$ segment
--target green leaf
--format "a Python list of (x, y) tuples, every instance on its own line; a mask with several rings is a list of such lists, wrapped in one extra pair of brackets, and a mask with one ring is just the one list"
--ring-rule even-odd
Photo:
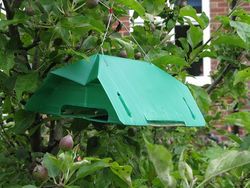
[(145, 14), (145, 10), (141, 4), (136, 0), (125, 0), (127, 1), (121, 0), (116, 0), (117, 3), (124, 5), (128, 7), (133, 10), (134, 10), (141, 16), (143, 16)]
[[(1, 40), (0, 44), (0, 48), (3, 49), (4, 49), (8, 41), (6, 36), (5, 35), (1, 35), (0, 33), (0, 42)], [(0, 17), (0, 19), (1, 19), (1, 18)]]
[(225, 34), (222, 35), (217, 38), (217, 39), (212, 42), (212, 45), (226, 46), (235, 47), (243, 48), (247, 48), (247, 46), (241, 38), (235, 35)]
[(200, 43), (203, 41), (203, 32), (201, 28), (200, 30), (200, 27), (191, 26), (187, 33), (187, 39), (192, 48), (194, 48)]
[[(62, 38), (62, 39), (65, 43), (69, 45), (70, 44), (69, 39), (70, 35), (69, 37), (69, 31), (68, 29), (63, 27), (60, 22), (55, 26), (53, 34), (54, 33), (55, 33)], [(45, 38), (49, 36), (48, 35), (44, 35), (43, 41), (44, 39), (44, 41), (49, 39)], [(45, 33), (47, 34), (51, 34), (52, 33)], [(51, 36), (52, 37), (54, 35), (51, 35)]]
[(6, 74), (9, 75), (10, 68), (11, 69), (12, 69), (15, 63), (14, 60), (14, 55), (12, 54), (4, 53), (4, 51), (0, 51), (0, 71), (2, 71)]
[(54, 156), (48, 153), (47, 152), (44, 156), (43, 161), (43, 163), (45, 166), (47, 168), (49, 177), (50, 177), (54, 178), (60, 174), (60, 171), (61, 161)]
[(237, 21), (239, 21), (250, 24), (250, 14), (246, 11), (248, 10), (240, 9), (236, 9), (232, 15), (237, 17)]
[(72, 39), (72, 37), (76, 38), (81, 37), (90, 30), (94, 30), (100, 33), (103, 33), (105, 29), (103, 22), (97, 19), (95, 19), (91, 16), (87, 17), (88, 16), (78, 15), (76, 16), (67, 17), (63, 18), (60, 22), (58, 22), (54, 29), (54, 32), (61, 37), (64, 41), (66, 43), (69, 45), (71, 45)]
[(30, 129), (30, 127), (35, 120), (35, 114), (31, 112), (28, 112), (24, 110), (20, 110), (16, 112), (14, 116), (15, 125), (12, 129), (12, 131), (16, 134), (21, 134), (25, 133), (25, 132), (29, 127)]
[(248, 82), (246, 81), (250, 80), (250, 67), (248, 68), (247, 68), (238, 72), (237, 73), (235, 76), (234, 81), (234, 85), (235, 85), (240, 82)]
[(230, 17), (227, 16), (223, 16), (219, 15), (221, 16), (216, 16), (215, 19), (219, 21), (220, 23), (221, 21), (221, 25), (222, 23), (224, 27), (227, 26), (231, 25), (230, 24)]
[(127, 165), (125, 166), (121, 166), (116, 162), (114, 162), (110, 167), (111, 171), (117, 176), (121, 179), (130, 187), (132, 186), (131, 177), (130, 178), (132, 171), (132, 167)]
[(11, 25), (15, 25), (21, 23), (22, 23), (26, 20), (24, 19), (13, 19), (9, 20), (0, 20), (0, 30), (2, 30), (6, 29), (7, 26)]
[(129, 58), (133, 58), (134, 56), (134, 51), (133, 44), (122, 39), (118, 38), (111, 37), (113, 41), (115, 41), (119, 43), (123, 48), (125, 48)]
[(186, 65), (187, 63), (184, 58), (180, 58), (182, 57), (167, 54), (163, 55), (165, 54), (160, 54), (157, 56), (153, 59), (152, 58), (152, 62), (158, 66), (166, 66), (168, 64), (172, 64), (182, 66)]
[(82, 47), (85, 49), (90, 49), (95, 48), (97, 44), (98, 38), (95, 36), (90, 35), (90, 36), (87, 37), (84, 41)]
[(7, 113), (8, 114), (12, 112), (12, 108), (11, 97), (6, 97), (3, 103), (2, 108), (3, 113)]
[(217, 158), (218, 158), (223, 155), (224, 152), (225, 154), (225, 150), (222, 148), (218, 146), (213, 146), (215, 147), (211, 147), (206, 150), (204, 154), (204, 156), (208, 158), (209, 160), (213, 160)]
[(181, 44), (183, 49), (184, 49), (186, 53), (189, 53), (190, 49), (189, 43), (188, 42), (186, 38), (180, 38), (178, 39)]
[(71, 164), (70, 168), (70, 172), (71, 170), (72, 172), (77, 170), (81, 167), (89, 163), (89, 161), (85, 160), (81, 160), (83, 161), (78, 161)]
[(246, 136), (245, 136), (242, 141), (240, 145), (240, 149), (245, 150), (249, 150), (250, 148), (250, 135)]
[(202, 29), (205, 29), (208, 25), (208, 20), (209, 20), (205, 14), (203, 12), (200, 17), (197, 14), (196, 10), (191, 6), (186, 6), (180, 9), (180, 16), (186, 17), (190, 17), (194, 19), (198, 22)]
[(24, 185), (26, 186), (22, 186), (22, 188), (38, 188), (36, 186), (32, 185)]
[(208, 166), (206, 170), (205, 176), (205, 180), (198, 185), (197, 188), (202, 186), (207, 182), (213, 178), (217, 176), (227, 172), (233, 169), (244, 166), (245, 165), (250, 164), (250, 151), (238, 151), (230, 150), (232, 151), (227, 151), (227, 152), (223, 154), (219, 157), (211, 161)]
[(92, 29), (97, 31), (101, 33), (105, 30), (105, 26), (104, 26), (103, 22), (99, 21), (100, 20), (93, 19), (93, 18), (80, 15), (76, 15), (78, 16), (68, 17), (62, 20), (60, 24), (61, 24), (62, 27), (67, 28), (72, 30), (73, 29), (81, 29), (81, 32), (83, 28), (85, 32)]
[(183, 150), (180, 157), (178, 167), (179, 173), (182, 179), (182, 184), (186, 186), (184, 187), (189, 187), (189, 185), (188, 181), (192, 181), (194, 179), (193, 177), (193, 173), (192, 168), (188, 165), (184, 159), (184, 156), (185, 150)]
[(62, 52), (65, 52), (67, 54), (78, 57), (81, 59), (86, 59), (84, 60), (88, 59), (88, 56), (81, 52), (75, 50), (71, 48), (65, 50)]
[(143, 6), (145, 7), (147, 12), (153, 15), (156, 15), (160, 14), (163, 10), (165, 6), (165, 0), (144, 0), (143, 2)]
[(103, 160), (102, 160), (89, 164), (87, 164), (83, 166), (78, 170), (76, 175), (77, 179), (83, 178), (98, 171), (110, 166), (110, 164)]
[(176, 182), (174, 178), (171, 174), (171, 173), (173, 169), (172, 157), (171, 152), (167, 150), (164, 146), (160, 145), (154, 145), (150, 143), (145, 139), (144, 138), (149, 156), (149, 158), (152, 163), (159, 178), (163, 184), (167, 187), (176, 187)]
[(38, 73), (34, 72), (35, 73), (30, 73), (23, 75), (19, 75), (17, 78), (15, 86), (16, 95), (18, 100), (20, 100), (22, 96), (23, 92), (33, 92), (37, 89), (38, 83)]
[(214, 60), (217, 56), (216, 52), (214, 51), (210, 51), (206, 50), (202, 52), (199, 54), (200, 59), (201, 58), (207, 57), (214, 58)]
[(190, 89), (194, 98), (198, 104), (198, 106), (202, 109), (200, 110), (204, 113), (207, 113), (208, 112), (210, 108), (211, 102), (210, 96), (208, 94), (205, 90), (205, 89), (202, 88), (197, 86), (191, 85), (189, 85), (189, 89)]
[(238, 126), (245, 127), (250, 133), (250, 112), (235, 112), (237, 113), (233, 113), (225, 117), (224, 120), (225, 122), (232, 125), (236, 125)]
[(249, 24), (237, 21), (230, 21), (230, 25), (236, 29), (237, 33), (242, 40), (246, 43), (249, 44), (250, 42), (250, 26)]
[(59, 161), (60, 159), (60, 166), (58, 166), (60, 170), (64, 173), (67, 173), (68, 169), (70, 169), (74, 170), (74, 155), (72, 151), (70, 150), (68, 151), (67, 151), (60, 153), (57, 157)]
[(202, 20), (200, 22), (204, 23), (204, 27), (203, 28), (201, 24), (202, 29), (205, 29), (208, 25), (210, 20), (209, 19), (207, 15), (203, 12), (202, 12), (200, 16), (199, 15), (199, 19)]
[(1, 89), (4, 88), (3, 84), (5, 83), (8, 78), (8, 75), (1, 71), (0, 72), (0, 87)]

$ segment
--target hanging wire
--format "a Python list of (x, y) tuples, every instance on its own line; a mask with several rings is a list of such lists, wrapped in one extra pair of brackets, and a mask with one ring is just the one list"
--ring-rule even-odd
[(113, 4), (110, 9), (110, 7), (106, 7), (109, 9), (109, 15), (108, 22), (104, 36), (102, 42), (100, 46), (101, 50), (101, 52), (104, 56), (104, 53), (103, 46), (107, 36), (110, 26), (112, 18), (113, 12), (113, 8), (112, 10)]
[[(150, 61), (151, 61), (149, 57), (145, 51), (144, 50), (139, 43), (131, 33), (129, 28), (113, 13), (111, 15), (118, 21), (119, 21), (128, 33), (130, 33), (131, 38), (132, 38), (137, 45), (143, 53), (147, 60), (148, 59)], [(110, 7), (103, 2), (101, 1), (98, 2), (103, 5), (105, 7), (110, 10)]]

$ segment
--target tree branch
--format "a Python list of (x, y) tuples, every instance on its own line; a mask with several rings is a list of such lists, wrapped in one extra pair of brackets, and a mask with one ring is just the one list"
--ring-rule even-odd
[(36, 46), (34, 54), (33, 63), (32, 68), (33, 70), (37, 70), (38, 66), (40, 62), (39, 55), (40, 55), (39, 52), (39, 48), (40, 47)]
[[(75, 48), (76, 51), (80, 49), (81, 48), (84, 41), (84, 40), (82, 37), (80, 41), (78, 44)], [(68, 62), (73, 56), (72, 55), (68, 55), (64, 58), (64, 62)]]
[(228, 72), (231, 68), (231, 64), (227, 64), (224, 68), (220, 74), (214, 81), (207, 89), (208, 94), (210, 94), (222, 80), (224, 77)]
[[(56, 64), (56, 62), (54, 62), (50, 64), (48, 68), (44, 71), (43, 76), (47, 75), (47, 74)], [(75, 48), (76, 51), (80, 49), (82, 47), (84, 40), (82, 37), (80, 41), (78, 44)], [(69, 62), (73, 56), (71, 55), (66, 55), (63, 60), (65, 62)]]
[(231, 4), (231, 7), (233, 10), (234, 6), (235, 8), (238, 2), (238, 0), (233, 0)]
[(47, 148), (48, 153), (49, 152), (51, 152), (51, 151), (54, 147), (57, 142), (56, 143), (55, 136), (55, 121), (51, 121), (50, 123), (50, 127), (49, 140)]
[[(210, 94), (222, 80), (227, 73), (233, 68), (231, 65), (232, 64), (227, 64), (224, 68), (220, 74), (214, 81), (207, 89), (208, 94)], [(237, 8), (239, 1), (237, 0), (233, 0), (231, 4), (231, 7), (232, 11), (227, 15), (230, 16), (231, 16), (236, 8)], [(237, 18), (234, 16), (232, 16), (231, 19), (234, 20)], [(222, 24), (219, 26), (222, 27)], [(212, 39), (211, 37), (210, 40)]]
[(36, 118), (34, 123), (33, 123), (32, 127), (34, 127), (38, 126), (35, 131), (31, 136), (30, 134), (30, 140), (31, 148), (33, 152), (41, 152), (42, 147), (41, 146), (42, 141), (41, 138), (41, 125), (38, 125), (42, 122), (41, 121), (39, 114), (36, 114)]
[[(23, 45), (21, 39), (20, 40), (20, 35), (18, 29), (18, 27), (14, 25), (9, 25), (9, 35), (13, 42), (14, 40), (16, 44), (16, 48), (19, 49), (21, 49), (22, 45)], [(11, 5), (9, 0), (3, 0), (4, 5), (5, 7), (6, 13), (6, 17), (8, 20), (12, 20), (14, 17), (15, 13), (14, 9)]]
[(30, 46), (23, 47), (23, 50), (27, 51), (35, 47), (39, 44), (40, 40), (39, 33), (37, 29), (35, 32), (35, 36), (33, 41), (32, 44), (28, 45)]
[(7, 35), (5, 36), (10, 37), (8, 32), (0, 31), (0, 34)]
[(33, 43), (28, 46), (24, 47), (23, 46), (23, 50), (27, 51), (35, 47), (39, 44), (40, 40), (38, 39), (39, 40), (34, 40)]
[(12, 7), (15, 8), (19, 8), (23, 1), (24, 0), (14, 0), (12, 3)]
[[(197, 48), (200, 47), (199, 51), (195, 54), (193, 58), (189, 60), (190, 64), (193, 63), (194, 60), (198, 57), (199, 53), (203, 51), (208, 44), (214, 39), (216, 35), (212, 35), (203, 45), (197, 47)], [(233, 0), (232, 4), (231, 5), (231, 10), (227, 15), (227, 17), (231, 17), (234, 12), (238, 7), (239, 5), (239, 1), (237, 0)], [(223, 26), (223, 24), (219, 24), (221, 25), (216, 29), (217, 30), (213, 32), (214, 34), (221, 30)], [(231, 18), (234, 19), (236, 18)]]
[(14, 15), (13, 14), (12, 7), (11, 9), (10, 1), (6, 0), (3, 0), (4, 8), (5, 6), (6, 15), (7, 19), (12, 19)]
[[(8, 30), (8, 34), (10, 38), (10, 41), (16, 44), (15, 46), (16, 54), (14, 55), (19, 55), (23, 57), (24, 60), (25, 58), (25, 64), (29, 70), (31, 69), (28, 60), (27, 51), (25, 50), (23, 50), (23, 43), (21, 40), (20, 34), (17, 25), (9, 25)], [(23, 0), (14, 0), (16, 1), (3, 0), (4, 5), (6, 10), (6, 16), (7, 20), (11, 20), (14, 18), (15, 14), (15, 9), (18, 9), (21, 4)]]

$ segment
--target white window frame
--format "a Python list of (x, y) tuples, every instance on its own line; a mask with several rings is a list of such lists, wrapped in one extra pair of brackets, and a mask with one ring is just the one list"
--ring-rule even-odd
[[(212, 81), (211, 76), (211, 58), (207, 57), (206, 57), (204, 58), (203, 59), (203, 75), (201, 76), (188, 77), (186, 78), (186, 82), (199, 86), (208, 85), (206, 84), (211, 84)], [(210, 1), (208, 0), (202, 0), (202, 12), (205, 12), (209, 19), (210, 21)], [(211, 35), (210, 26), (210, 22), (208, 26), (203, 32), (203, 42), (205, 42), (209, 40)]]
[[(0, 0), (0, 4), (2, 4), (2, 8), (4, 7), (4, 5), (2, 1), (3, 0)], [(1, 10), (0, 9), (1, 13), (5, 14), (5, 11), (2, 9)]]
[[(186, 78), (186, 82), (191, 84), (199, 86), (203, 86), (209, 84), (211, 84), (212, 81), (211, 76), (211, 60), (209, 57), (205, 57), (204, 59), (203, 57), (203, 74), (200, 76), (189, 76)], [(205, 12), (209, 19), (210, 21), (210, 1), (208, 0), (202, 0), (202, 12)], [(208, 26), (203, 32), (203, 42), (205, 42), (209, 40), (211, 35), (210, 28), (210, 22)], [(139, 25), (143, 26), (144, 25), (144, 21), (142, 18), (138, 17), (138, 18), (134, 20), (134, 27), (135, 25)], [(174, 41), (175, 41), (174, 29), (170, 32), (170, 36), (172, 34), (171, 40)], [(130, 10), (129, 13), (130, 17), (132, 17), (134, 12), (134, 11)], [(130, 31), (133, 32), (133, 26), (131, 23)], [(159, 21), (161, 20), (156, 18), (157, 23)], [(193, 22), (194, 24), (196, 23), (194, 22)]]

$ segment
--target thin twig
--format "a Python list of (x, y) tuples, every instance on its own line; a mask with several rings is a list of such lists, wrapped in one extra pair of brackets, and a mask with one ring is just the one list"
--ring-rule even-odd
[(0, 34), (3, 34), (7, 36), (7, 37), (11, 37), (10, 36), (8, 32), (0, 31)]
[[(42, 76), (46, 76), (49, 71), (55, 66), (56, 66), (57, 63), (55, 61), (51, 63), (45, 70), (42, 75)], [(84, 40), (82, 37), (80, 41), (78, 44), (75, 48), (76, 51), (80, 49), (82, 47)], [(63, 60), (65, 62), (69, 62), (73, 56), (71, 55), (66, 55)]]
[(23, 47), (23, 50), (27, 51), (35, 47), (39, 44), (40, 40), (38, 37), (37, 39), (33, 39), (35, 40), (32, 42), (33, 43), (28, 46), (26, 47)]
[[(148, 60), (150, 61), (150, 59), (147, 54), (135, 38), (131, 33), (127, 26), (113, 13), (112, 15), (116, 20), (120, 22), (125, 29), (130, 35), (131, 37), (143, 53)], [(99, 0), (100, 4), (101, 4), (108, 9), (110, 8), (104, 3), (105, 2), (100, 1)]]
[(101, 44), (100, 47), (102, 54), (104, 54), (103, 50), (103, 46), (108, 33), (109, 28), (111, 23), (112, 17), (112, 13), (113, 15), (112, 11), (109, 15), (109, 18), (108, 23), (106, 28), (106, 32), (105, 33)]
[[(84, 41), (83, 36), (80, 41), (75, 48), (75, 51), (80, 50), (82, 46)], [(64, 62), (68, 62), (73, 56), (72, 55), (68, 55), (64, 58)]]
[(228, 72), (231, 68), (231, 64), (227, 64), (224, 68), (220, 74), (214, 81), (207, 89), (208, 94), (210, 94), (220, 82), (221, 82), (223, 78)]
[(157, 128), (155, 127), (153, 127), (153, 131), (154, 137), (153, 135), (154, 139), (153, 142), (154, 140), (154, 144), (156, 144), (157, 138)]
[[(230, 71), (232, 67), (231, 64), (227, 64), (219, 75), (214, 81), (207, 89), (208, 94), (210, 94), (223, 79), (224, 76)], [(232, 9), (230, 13), (229, 12), (228, 17), (232, 17), (231, 16), (236, 9), (240, 5), (240, 1), (234, 0), (232, 3)], [(233, 16), (232, 19), (233, 20), (234, 20), (237, 18)], [(222, 23), (219, 28), (219, 29), (222, 28)], [(212, 36), (210, 39), (212, 40)]]
[[(220, 24), (220, 25), (213, 34), (200, 48), (200, 49), (193, 58), (189, 60), (190, 64), (193, 63), (193, 62), (197, 57), (201, 51), (203, 51), (206, 46), (216, 37), (216, 33), (222, 29), (223, 28), (223, 24)], [(238, 1), (227, 16), (230, 17), (238, 7), (240, 4)]]
[[(8, 26), (8, 35), (10, 36), (11, 40), (12, 41), (16, 43), (15, 47), (18, 52), (17, 55), (19, 55), (23, 57), (24, 60), (25, 58), (25, 64), (30, 71), (31, 69), (31, 68), (28, 61), (27, 51), (23, 50), (23, 43), (21, 40), (20, 34), (18, 29), (18, 25), (12, 25), (12, 24)], [(7, 0), (3, 0), (4, 5), (6, 10), (6, 16), (7, 20), (11, 20), (14, 18), (15, 14), (15, 10), (18, 9), (21, 4), (23, 0), (17, 0), (10, 2), (12, 1)]]
[[(15, 146), (12, 142), (8, 141), (10, 140), (8, 136), (7, 135), (7, 134), (4, 129), (2, 123), (0, 126), (2, 130), (2, 132), (1, 130), (3, 138), (5, 141), (6, 143), (13, 147), (15, 147)], [(6, 138), (4, 138), (4, 137), (5, 137)]]

